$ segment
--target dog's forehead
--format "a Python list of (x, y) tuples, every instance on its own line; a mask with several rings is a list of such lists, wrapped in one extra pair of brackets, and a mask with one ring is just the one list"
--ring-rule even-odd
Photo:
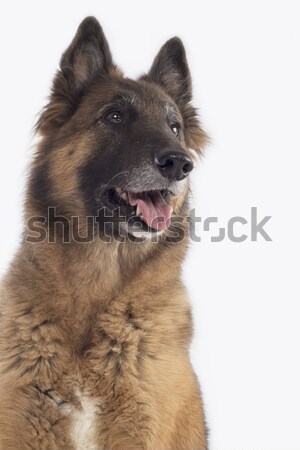
[(156, 95), (156, 93), (150, 90), (148, 93), (142, 90), (136, 90), (132, 89), (128, 90), (121, 90), (112, 98), (112, 104), (118, 106), (118, 105), (127, 107), (131, 108), (137, 112), (143, 114), (148, 114), (152, 116), (173, 116), (177, 114), (177, 109), (175, 105), (166, 97)]
[(119, 97), (120, 101), (124, 100), (123, 101), (136, 107), (146, 107), (149, 105), (155, 104), (158, 107), (164, 108), (167, 105), (171, 105), (171, 99), (160, 89), (154, 84), (138, 80), (139, 81), (129, 80), (124, 80), (118, 87), (118, 91), (117, 97)]
[(142, 80), (134, 80), (124, 78), (111, 81), (109, 80), (104, 83), (97, 83), (93, 92), (93, 94), (103, 106), (109, 105), (133, 107), (136, 111), (156, 113), (157, 114), (178, 114), (179, 110), (176, 104), (164, 91), (164, 90), (154, 83)]

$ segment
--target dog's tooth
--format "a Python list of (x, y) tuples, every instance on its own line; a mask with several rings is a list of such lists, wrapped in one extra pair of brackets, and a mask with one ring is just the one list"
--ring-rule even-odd
[(138, 204), (136, 207), (136, 215), (139, 216), (143, 213), (142, 212)]
[(128, 201), (128, 196), (126, 192), (124, 190), (120, 195), (120, 196), (123, 200)]

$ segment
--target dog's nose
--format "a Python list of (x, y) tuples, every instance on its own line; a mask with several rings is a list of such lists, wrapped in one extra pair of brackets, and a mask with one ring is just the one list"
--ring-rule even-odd
[(156, 153), (155, 158), (155, 164), (162, 176), (171, 180), (176, 180), (178, 181), (184, 179), (192, 171), (194, 166), (192, 161), (185, 153), (177, 151), (173, 151), (173, 152), (167, 149)]

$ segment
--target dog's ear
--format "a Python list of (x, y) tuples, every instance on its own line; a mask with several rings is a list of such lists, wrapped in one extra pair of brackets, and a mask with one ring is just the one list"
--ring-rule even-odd
[(108, 74), (114, 67), (110, 50), (106, 38), (100, 25), (94, 17), (87, 17), (81, 23), (73, 40), (67, 50), (63, 53), (60, 63), (60, 67), (53, 81), (52, 89), (49, 102), (42, 113), (35, 128), (43, 134), (52, 131), (53, 127), (61, 126), (73, 114), (80, 99), (87, 87), (102, 75)]
[(167, 93), (177, 104), (181, 112), (184, 121), (185, 129), (185, 139), (188, 147), (200, 153), (208, 139), (200, 124), (195, 108), (191, 105), (192, 95), (192, 86), (191, 77), (187, 61), (185, 49), (181, 40), (177, 37), (173, 37), (164, 44), (157, 55), (148, 74), (144, 75), (142, 79), (154, 82), (161, 86)]
[(71, 90), (79, 92), (92, 82), (102, 73), (108, 73), (110, 69), (113, 65), (112, 58), (106, 38), (98, 21), (93, 17), (88, 17), (82, 21), (72, 42), (67, 50), (63, 54), (60, 62), (60, 66), (62, 73), (68, 82)]
[(148, 74), (145, 78), (155, 82), (163, 87), (166, 91), (176, 102), (179, 105), (189, 102), (192, 98), (192, 90), (190, 73), (187, 62), (185, 50), (182, 41), (177, 37), (173, 37), (164, 44), (157, 55)]

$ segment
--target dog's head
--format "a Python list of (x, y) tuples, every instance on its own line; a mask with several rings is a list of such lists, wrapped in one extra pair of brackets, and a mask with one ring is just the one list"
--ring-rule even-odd
[(43, 138), (33, 172), (30, 194), (37, 206), (56, 206), (60, 213), (85, 216), (98, 216), (100, 209), (106, 212), (101, 220), (116, 224), (122, 223), (122, 231), (134, 235), (141, 232), (153, 234), (163, 231), (169, 226), (173, 214), (183, 214), (188, 193), (188, 177), (193, 168), (194, 152), (200, 152), (205, 140), (205, 134), (199, 124), (195, 110), (191, 105), (191, 80), (183, 44), (176, 36), (165, 43), (156, 57), (149, 72), (136, 80), (125, 79), (113, 62), (109, 47), (100, 25), (94, 18), (86, 18), (81, 24), (71, 44), (61, 58), (60, 69), (54, 79), (50, 101), (40, 116), (37, 127)]

